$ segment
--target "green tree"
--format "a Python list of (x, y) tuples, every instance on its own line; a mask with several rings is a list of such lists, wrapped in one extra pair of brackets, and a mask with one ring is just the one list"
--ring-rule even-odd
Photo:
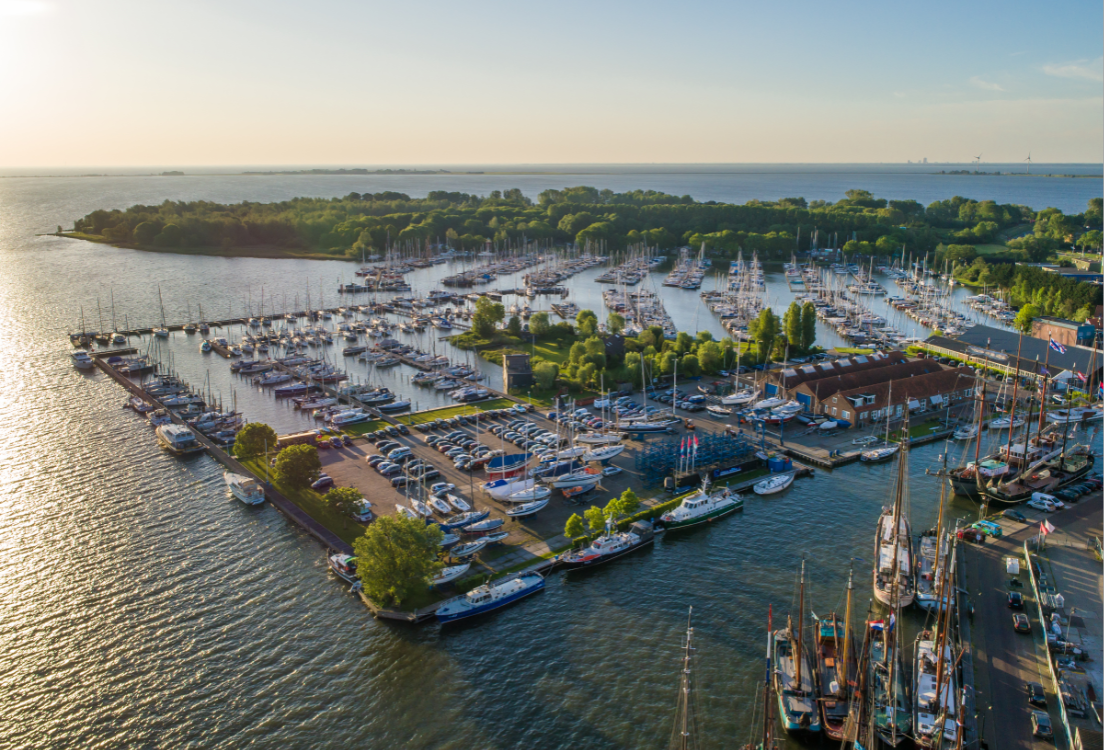
[(537, 339), (541, 339), (549, 334), (551, 327), (549, 315), (547, 312), (535, 312), (529, 319), (529, 328), (532, 335)]
[(570, 347), (569, 354), (569, 360), (570, 364), (580, 364), (587, 353), (586, 345), (582, 341), (577, 341)]
[(682, 355), (689, 353), (692, 349), (693, 339), (688, 333), (682, 331), (677, 333), (674, 345), (677, 354)]
[(701, 372), (706, 375), (715, 374), (722, 368), (723, 361), (720, 344), (713, 342), (709, 342), (701, 345), (697, 353), (697, 357), (699, 361)]
[(508, 321), (506, 329), (509, 334), (515, 337), (519, 337), (522, 331), (522, 326), (519, 316), (513, 315)]
[(486, 296), (482, 296), (475, 302), (475, 311), (472, 318), (472, 329), (479, 337), (488, 338), (495, 334), (498, 323), (503, 320), (505, 311), (503, 304), (494, 302)]
[(769, 307), (761, 311), (758, 316), (748, 324), (748, 334), (750, 338), (750, 348), (754, 353), (758, 363), (767, 362), (775, 346), (781, 330), (779, 318), (775, 315)]
[(583, 338), (587, 338), (591, 337), (597, 333), (598, 323), (598, 319), (592, 310), (586, 309), (578, 312), (576, 319), (577, 329), (578, 334)]
[(617, 312), (613, 311), (609, 313), (607, 320), (608, 331), (614, 334), (620, 334), (626, 323), (625, 318)]
[(580, 382), (583, 387), (587, 387), (592, 386), (597, 379), (598, 370), (595, 364), (591, 362), (586, 362), (581, 365), (576, 374), (576, 377)]
[(269, 426), (263, 423), (253, 422), (247, 424), (236, 434), (235, 443), (232, 449), (232, 454), (243, 461), (261, 456), (269, 449), (277, 450), (277, 436), (275, 431)]
[(613, 518), (617, 520), (630, 516), (637, 512), (640, 507), (640, 500), (636, 494), (631, 490), (627, 489), (617, 498), (613, 498), (604, 509), (606, 518)]
[(802, 308), (802, 335), (801, 342), (803, 350), (806, 352), (812, 348), (815, 343), (816, 337), (816, 327), (817, 315), (815, 306), (811, 301), (807, 301)]
[(308, 486), (314, 477), (320, 473), (322, 468), (317, 449), (311, 445), (299, 444), (285, 448), (276, 456), (275, 475), (280, 482), (294, 488), (302, 488)]
[(1031, 333), (1033, 320), (1040, 316), (1039, 308), (1033, 304), (1029, 303), (1021, 307), (1013, 321), (1013, 325), (1017, 330), (1026, 334)]
[(558, 364), (538, 358), (532, 366), (532, 372), (534, 380), (540, 389), (544, 390), (548, 390), (552, 389), (559, 372)]
[(795, 300), (789, 304), (784, 317), (784, 323), (785, 333), (789, 343), (794, 348), (799, 348), (803, 347), (803, 331), (802, 312), (800, 307)]
[(642, 355), (634, 352), (627, 352), (624, 357), (624, 368), (626, 377), (632, 384), (635, 389), (641, 389), (642, 385)]
[(681, 358), (680, 367), (679, 371), (687, 377), (696, 377), (701, 374), (700, 367), (700, 362), (696, 354), (689, 353)]
[(163, 227), (161, 231), (153, 240), (154, 245), (165, 247), (176, 247), (181, 245), (182, 236), (180, 227), (174, 223), (170, 223)]
[(567, 539), (573, 540), (584, 535), (585, 531), (584, 521), (579, 514), (574, 513), (567, 519), (564, 532)]
[(444, 531), (436, 524), (427, 524), (421, 519), (390, 515), (380, 517), (373, 525), (368, 527), (365, 534), (354, 542), (358, 576), (361, 580), (363, 592), (375, 603), (383, 605), (399, 603), (427, 589), (430, 580), (443, 566), (437, 555)]
[(603, 510), (596, 506), (593, 506), (585, 511), (584, 517), (588, 524), (591, 531), (600, 531), (604, 529), (607, 521), (607, 516)]
[(357, 489), (353, 487), (335, 487), (327, 492), (324, 496), (324, 502), (328, 505), (335, 506), (339, 511), (348, 516), (353, 514), (361, 509), (361, 502), (364, 497), (362, 493)]
[(136, 242), (145, 245), (153, 244), (155, 237), (159, 234), (160, 230), (158, 225), (148, 221), (139, 223), (134, 229), (133, 236)]

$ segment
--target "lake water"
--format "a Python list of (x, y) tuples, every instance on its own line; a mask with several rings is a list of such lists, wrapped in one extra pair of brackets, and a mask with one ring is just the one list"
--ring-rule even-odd
[[(545, 592), (490, 618), (452, 629), (379, 623), (327, 573), (321, 548), (271, 507), (250, 511), (227, 497), (218, 464), (203, 456), (182, 462), (159, 451), (145, 422), (121, 408), (125, 393), (102, 374), (80, 375), (70, 365), (65, 334), (77, 327), (80, 305), (92, 325), (98, 296), (107, 319), (113, 292), (118, 323), (156, 323), (160, 285), (169, 321), (184, 321), (198, 303), (212, 319), (238, 313), (264, 289), (276, 304), (323, 288), (326, 305), (336, 304), (335, 281), (352, 279), (352, 263), (149, 254), (37, 235), (95, 209), (181, 198), (266, 201), (300, 195), (342, 195), (350, 191), (521, 188), (528, 192), (580, 183), (617, 188), (647, 187), (734, 202), (775, 185), (782, 195), (833, 199), (854, 186), (927, 202), (994, 179), (871, 174), (813, 172), (800, 175), (688, 175), (369, 177), (16, 178), (0, 180), (0, 329), (0, 423), (7, 438), (0, 451), (0, 741), (14, 747), (310, 748), (453, 747), (662, 747), (669, 740), (687, 607), (694, 607), (702, 746), (733, 747), (750, 739), (753, 697), (762, 674), (766, 611), (793, 612), (800, 560), (808, 560), (810, 607), (820, 612), (842, 608), (847, 571), (856, 557), (856, 611), (867, 605), (874, 522), (888, 495), (895, 466), (857, 466), (800, 480), (780, 498), (749, 499), (745, 512), (706, 529), (665, 537), (652, 548), (593, 573), (552, 577)], [(282, 430), (304, 426), (306, 420), (230, 375), (222, 358), (199, 355), (195, 340), (176, 333), (166, 346), (180, 372)], [(1003, 178), (979, 197), (1081, 211), (1098, 180)], [(941, 444), (913, 453), (912, 516), (916, 527), (928, 527), (936, 515), (938, 483), (923, 471), (936, 466)], [(694, 293), (666, 289), (666, 300), (679, 328), (722, 330)], [(593, 269), (573, 280), (574, 301), (603, 312)], [(783, 308), (790, 299), (780, 274), (770, 273), (768, 299)], [(423, 291), (446, 272), (441, 266), (409, 276)], [(955, 501), (953, 515), (975, 515), (967, 501)], [(436, 396), (411, 392), (422, 408)], [(390, 379), (405, 388), (401, 366)], [(355, 361), (350, 372), (369, 377)]]

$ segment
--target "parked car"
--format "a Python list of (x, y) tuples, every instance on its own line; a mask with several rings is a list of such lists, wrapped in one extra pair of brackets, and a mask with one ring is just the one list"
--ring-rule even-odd
[(1042, 711), (1034, 710), (1031, 713), (1032, 732), (1035, 737), (1047, 739), (1053, 738), (1053, 733), (1049, 715)]
[(317, 491), (321, 491), (333, 486), (335, 481), (329, 476), (324, 474), (311, 483), (311, 488)]
[(1002, 515), (1007, 518), (1014, 520), (1020, 523), (1026, 523), (1028, 519), (1021, 513), (1014, 509), (1006, 509)]
[(1028, 618), (1025, 613), (1015, 613), (1013, 616), (1014, 631), (1018, 633), (1031, 633), (1031, 626)]
[(1030, 682), (1025, 685), (1028, 698), (1028, 703), (1034, 706), (1042, 707), (1046, 707), (1046, 700), (1043, 686), (1037, 682)]
[(366, 461), (369, 466), (374, 468), (381, 463), (387, 461), (387, 458), (383, 455), (377, 454), (366, 456)]

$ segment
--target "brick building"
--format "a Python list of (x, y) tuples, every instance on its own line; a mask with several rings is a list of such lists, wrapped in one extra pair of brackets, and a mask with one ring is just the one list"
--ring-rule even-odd
[(889, 409), (894, 420), (902, 416), (906, 404), (911, 411), (939, 410), (973, 401), (975, 378), (972, 368), (964, 367), (945, 369), (935, 370), (854, 387), (843, 386), (822, 398), (819, 403), (819, 412), (834, 419), (842, 419), (856, 425), (884, 421)]

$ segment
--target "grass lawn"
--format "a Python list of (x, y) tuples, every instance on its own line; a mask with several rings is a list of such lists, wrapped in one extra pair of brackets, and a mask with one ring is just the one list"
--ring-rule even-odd
[(837, 353), (848, 354), (858, 354), (865, 355), (873, 353), (875, 349), (840, 347), (836, 347), (832, 350)]
[[(515, 405), (514, 401), (502, 398), (473, 403), (456, 405), (443, 408), (419, 412), (410, 415), (406, 414), (394, 416), (395, 421), (400, 424), (413, 425), (433, 420), (449, 418), (461, 414), (470, 414), (482, 411), (509, 407)], [(383, 420), (376, 420), (352, 425), (342, 429), (347, 434), (357, 436), (390, 426), (390, 423)]]
[[(525, 389), (513, 389), (511, 394), (516, 396), (523, 402), (529, 402), (538, 407), (549, 408), (553, 406), (555, 396), (566, 389), (562, 388), (552, 388), (546, 391), (533, 386), (529, 391)], [(570, 390), (564, 393), (574, 400), (596, 397), (599, 393), (595, 391), (584, 391)]]
[(987, 257), (991, 255), (998, 254), (1007, 253), (1011, 251), (1007, 246), (1000, 244), (974, 244), (974, 246), (981, 255)]
[[(324, 526), (349, 544), (364, 534), (366, 526), (342, 514), (335, 507), (324, 504), (322, 495), (309, 488), (301, 490), (289, 488), (273, 481), (273, 487), (305, 512), (313, 519)], [(265, 462), (261, 458), (243, 462), (244, 465), (260, 478), (264, 480), (266, 476)]]
[[(937, 432), (943, 431), (946, 427), (934, 420), (909, 427), (909, 437), (912, 439), (928, 436)], [(886, 442), (895, 443), (899, 442), (901, 435), (901, 429), (895, 429), (890, 431), (887, 437), (885, 438)]]

